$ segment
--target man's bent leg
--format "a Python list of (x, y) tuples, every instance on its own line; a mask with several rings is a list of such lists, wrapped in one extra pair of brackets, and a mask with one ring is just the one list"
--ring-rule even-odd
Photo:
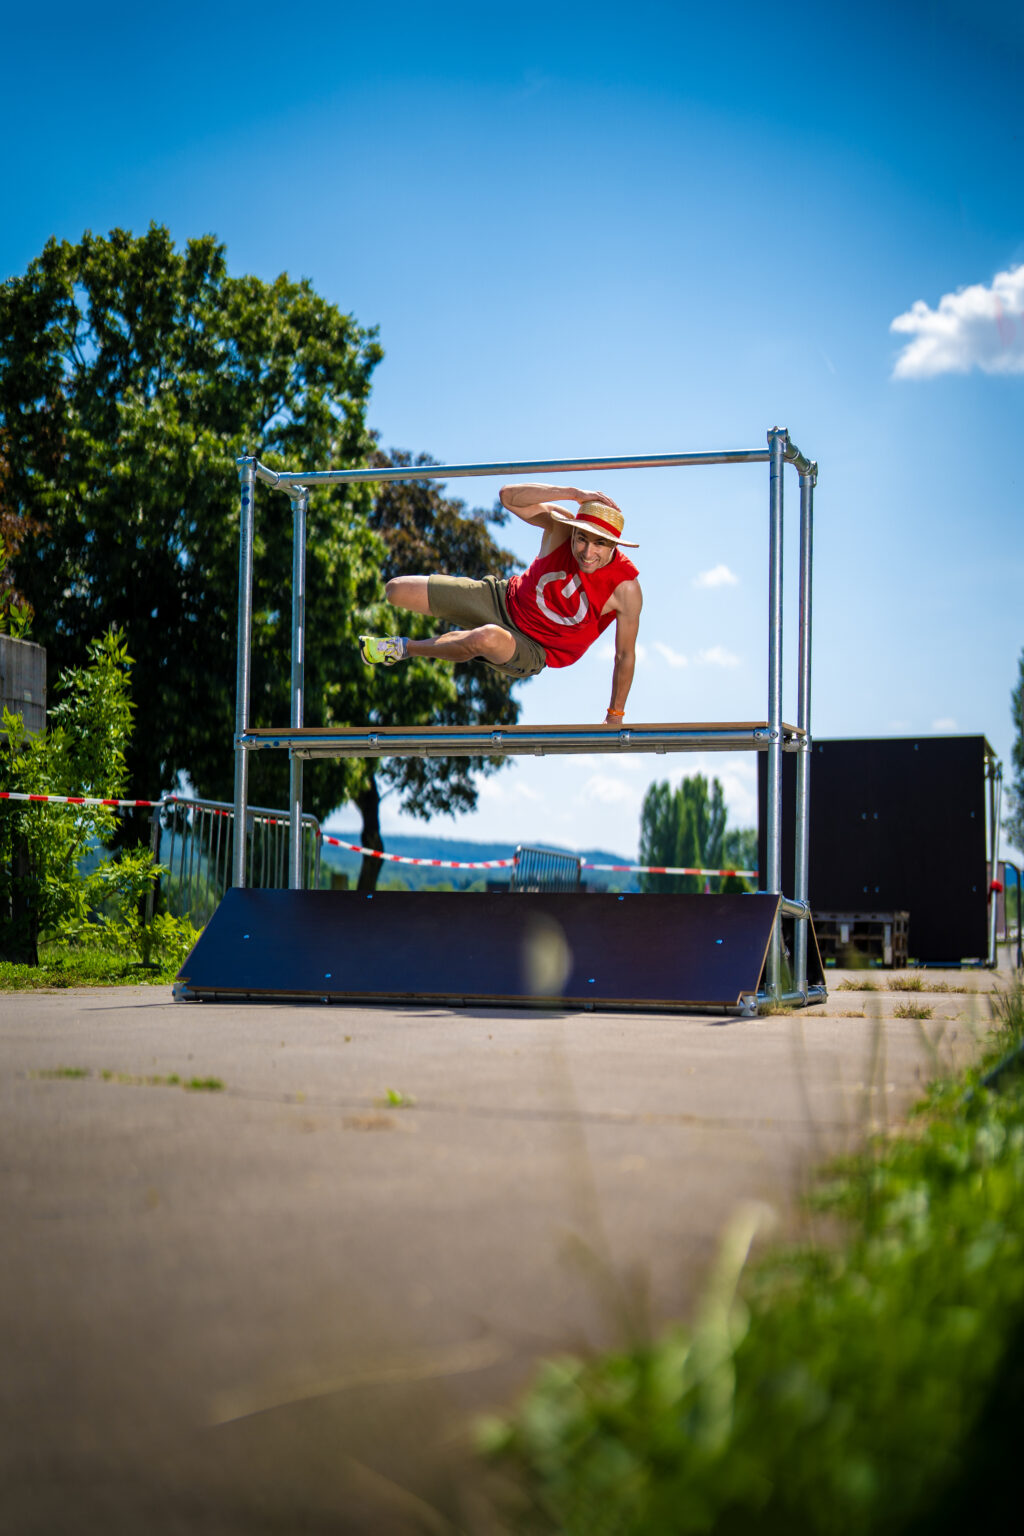
[(469, 630), (455, 630), (431, 640), (406, 640), (406, 655), (411, 656), (423, 656), (453, 662), (461, 662), (479, 658), (494, 663), (507, 663), (516, 653), (516, 641), (511, 633), (498, 625), (488, 624)]
[(385, 588), (385, 598), (390, 605), (404, 610), (426, 615), (430, 614), (428, 591), (429, 578), (425, 576), (399, 576), (388, 581)]

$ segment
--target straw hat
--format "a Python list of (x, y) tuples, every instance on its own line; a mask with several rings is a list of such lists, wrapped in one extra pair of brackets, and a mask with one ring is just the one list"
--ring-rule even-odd
[(615, 544), (637, 549), (639, 545), (622, 537), (624, 522), (623, 515), (618, 509), (596, 501), (587, 501), (580, 505), (574, 516), (555, 508), (550, 509), (552, 518), (565, 525), (607, 540)]

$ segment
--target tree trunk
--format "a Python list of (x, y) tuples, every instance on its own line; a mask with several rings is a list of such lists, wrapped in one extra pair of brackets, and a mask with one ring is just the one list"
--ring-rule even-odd
[[(383, 842), (380, 830), (379, 817), (380, 795), (374, 774), (370, 774), (367, 789), (356, 796), (356, 803), (362, 815), (362, 847), (383, 851)], [(376, 890), (383, 862), (372, 857), (363, 856), (356, 891), (370, 895)]]
[(31, 862), (27, 839), (15, 833), (12, 852), (9, 909), (3, 915), (3, 922), (0, 928), (0, 959), (13, 963), (38, 966), (38, 918), (32, 899), (33, 884)]

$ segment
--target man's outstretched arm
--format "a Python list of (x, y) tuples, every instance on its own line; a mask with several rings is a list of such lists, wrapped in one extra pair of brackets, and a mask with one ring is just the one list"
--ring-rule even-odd
[(624, 716), (626, 703), (635, 671), (636, 645), (642, 601), (642, 596), (638, 581), (632, 580), (621, 584), (615, 591), (616, 610), (615, 643), (611, 696), (605, 723), (612, 725), (620, 724)]
[(503, 506), (524, 521), (547, 527), (550, 522), (549, 515), (552, 505), (566, 501), (574, 501), (581, 504), (587, 501), (594, 501), (621, 510), (613, 500), (602, 492), (582, 490), (574, 487), (535, 483), (519, 483), (503, 486), (498, 495)]

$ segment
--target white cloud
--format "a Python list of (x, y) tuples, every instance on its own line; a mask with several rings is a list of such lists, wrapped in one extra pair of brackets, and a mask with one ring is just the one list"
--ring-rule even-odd
[(680, 668), (688, 665), (688, 659), (685, 655), (674, 650), (665, 643), (657, 641), (653, 643), (653, 648), (671, 667)]
[(721, 563), (693, 578), (692, 585), (699, 588), (717, 588), (723, 586), (730, 586), (739, 584), (739, 578), (726, 564)]
[[(571, 761), (577, 768), (590, 768), (598, 775), (606, 768), (606, 758), (595, 753), (572, 754)], [(616, 773), (627, 773), (647, 772), (645, 754), (625, 755), (616, 761)]]
[(756, 827), (758, 820), (757, 789), (757, 766), (741, 761), (720, 760), (721, 766), (717, 763), (712, 772), (712, 777), (718, 777), (722, 785), (731, 827)]
[(480, 799), (496, 804), (512, 806), (524, 802), (540, 803), (543, 797), (534, 787), (519, 778), (512, 779), (502, 775), (492, 777), (478, 777), (475, 782)]
[(636, 788), (615, 777), (605, 774), (595, 774), (588, 779), (580, 791), (580, 800), (595, 802), (605, 805), (630, 805), (638, 807), (639, 802)]
[(894, 332), (915, 337), (898, 356), (893, 372), (894, 378), (923, 378), (951, 372), (964, 373), (975, 367), (989, 374), (1024, 373), (1024, 264), (995, 275), (990, 288), (978, 283), (942, 296), (935, 310), (922, 300), (916, 300), (910, 310), (896, 317), (889, 328)]
[(698, 661), (704, 664), (726, 667), (734, 667), (740, 665), (740, 658), (721, 645), (717, 645), (707, 648), (701, 649), (698, 654)]
[(956, 732), (958, 728), (956, 720), (950, 717), (943, 717), (932, 721), (931, 730), (938, 732)]

